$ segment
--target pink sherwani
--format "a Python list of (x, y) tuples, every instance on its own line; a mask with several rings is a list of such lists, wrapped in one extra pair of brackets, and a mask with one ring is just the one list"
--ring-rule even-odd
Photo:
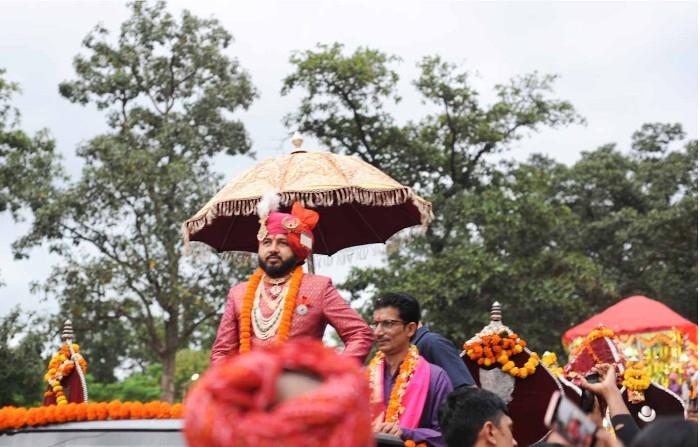
[[(296, 303), (307, 302), (308, 311), (304, 316), (297, 313), (295, 305), (289, 337), (310, 336), (321, 339), (328, 323), (334, 327), (345, 345), (344, 354), (355, 358), (363, 364), (373, 344), (373, 335), (367, 323), (349, 305), (332, 285), (330, 278), (318, 275), (304, 274), (301, 283)], [(211, 354), (211, 364), (217, 363), (228, 356), (237, 355), (239, 348), (239, 321), (243, 298), (247, 289), (248, 282), (244, 282), (230, 288), (224, 314), (221, 320)], [(252, 333), (251, 348), (272, 345), (277, 337), (261, 340)]]

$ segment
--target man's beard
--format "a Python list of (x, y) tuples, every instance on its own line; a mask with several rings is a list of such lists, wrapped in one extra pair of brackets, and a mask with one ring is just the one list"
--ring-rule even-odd
[(268, 276), (272, 278), (278, 278), (283, 276), (287, 274), (296, 266), (298, 262), (297, 258), (293, 255), (292, 257), (287, 260), (276, 266), (269, 266), (259, 255), (259, 265)]

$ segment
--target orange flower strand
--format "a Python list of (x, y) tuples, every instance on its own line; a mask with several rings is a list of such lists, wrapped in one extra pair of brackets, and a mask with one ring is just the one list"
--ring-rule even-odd
[(489, 367), (498, 363), (502, 365), (506, 364), (512, 355), (522, 352), (527, 343), (515, 333), (509, 334), (505, 331), (495, 334), (488, 334), (467, 342), (464, 345), (464, 350), (470, 359), (477, 362), (480, 366)]
[[(262, 278), (263, 274), (262, 269), (258, 268), (250, 278), (242, 304), (241, 309), (239, 336), (240, 341), (239, 352), (243, 353), (251, 351), (251, 335), (252, 327), (251, 320), (252, 310), (255, 294)], [(291, 329), (291, 325), (293, 314), (303, 275), (303, 267), (297, 266), (294, 271), (290, 280), (289, 289), (285, 298), (285, 302), (282, 317), (275, 342), (279, 344), (287, 340)]]
[(252, 328), (251, 321), (252, 308), (255, 294), (263, 275), (263, 270), (259, 267), (250, 277), (244, 298), (242, 303), (239, 332), (239, 353), (245, 353), (251, 351), (251, 332)]
[(182, 417), (183, 408), (181, 404), (170, 404), (166, 402), (155, 401), (147, 403), (135, 402), (121, 402), (116, 400), (111, 402), (81, 403), (70, 403), (63, 405), (56, 405), (27, 408), (7, 406), (0, 409), (0, 430), (19, 429), (28, 426), (38, 426), (57, 423), (80, 421), (131, 419), (172, 419)]
[[(43, 395), (48, 398), (55, 397), (57, 405), (67, 405), (68, 401), (64, 393), (61, 384), (61, 380), (71, 374), (75, 368), (75, 361), (71, 357), (70, 349), (67, 343), (64, 343), (56, 354), (54, 354), (49, 362), (47, 373), (45, 374), (44, 379), (48, 384), (50, 388)], [(78, 344), (73, 343), (71, 346), (75, 355), (74, 356), (83, 372), (87, 372), (87, 363), (80, 353), (80, 348)]]
[[(391, 391), (389, 401), (386, 409), (384, 422), (397, 423), (401, 414), (405, 409), (401, 404), (404, 395), (407, 387), (416, 369), (419, 358), (419, 353), (416, 345), (411, 345), (407, 354), (399, 367), (399, 373)], [(367, 371), (370, 381), (370, 388), (375, 389), (378, 385), (379, 365), (384, 361), (385, 355), (379, 350), (370, 362)]]

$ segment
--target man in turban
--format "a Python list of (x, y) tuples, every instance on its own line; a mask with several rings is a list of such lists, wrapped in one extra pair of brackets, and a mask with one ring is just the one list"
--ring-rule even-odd
[(185, 435), (188, 445), (194, 447), (204, 446), (208, 447), (227, 446), (253, 447), (304, 446), (368, 447), (375, 444), (370, 424), (369, 393), (365, 378), (356, 362), (325, 347), (318, 341), (308, 337), (291, 340), (284, 344), (256, 350), (247, 354), (226, 359), (210, 368), (188, 393), (185, 404)]
[(321, 339), (328, 323), (334, 327), (345, 345), (344, 354), (354, 358), (362, 364), (371, 348), (373, 336), (368, 324), (348, 304), (333, 286), (329, 277), (303, 273), (302, 266), (305, 259), (311, 254), (314, 240), (313, 231), (319, 219), (318, 213), (304, 208), (300, 203), (293, 203), (291, 213), (276, 212), (278, 195), (264, 195), (259, 205), (260, 227), (257, 237), (259, 244), (258, 254), (259, 266), (248, 281), (230, 288), (224, 313), (212, 348), (211, 362), (216, 363), (229, 356), (267, 346), (280, 344), (293, 337), (310, 336)]

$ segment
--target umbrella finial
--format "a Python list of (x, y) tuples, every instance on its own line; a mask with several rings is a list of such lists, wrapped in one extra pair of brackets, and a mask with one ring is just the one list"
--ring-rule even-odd
[(502, 315), (501, 304), (497, 301), (495, 301), (492, 306), (491, 315), (491, 321), (498, 322), (502, 321)]
[(64, 341), (73, 339), (74, 335), (72, 324), (70, 320), (66, 320), (64, 324), (64, 326), (61, 337)]
[(302, 136), (299, 132), (300, 131), (295, 131), (295, 132), (292, 137), (291, 141), (294, 147), (295, 151), (301, 150), (302, 149), (302, 145), (304, 140)]

